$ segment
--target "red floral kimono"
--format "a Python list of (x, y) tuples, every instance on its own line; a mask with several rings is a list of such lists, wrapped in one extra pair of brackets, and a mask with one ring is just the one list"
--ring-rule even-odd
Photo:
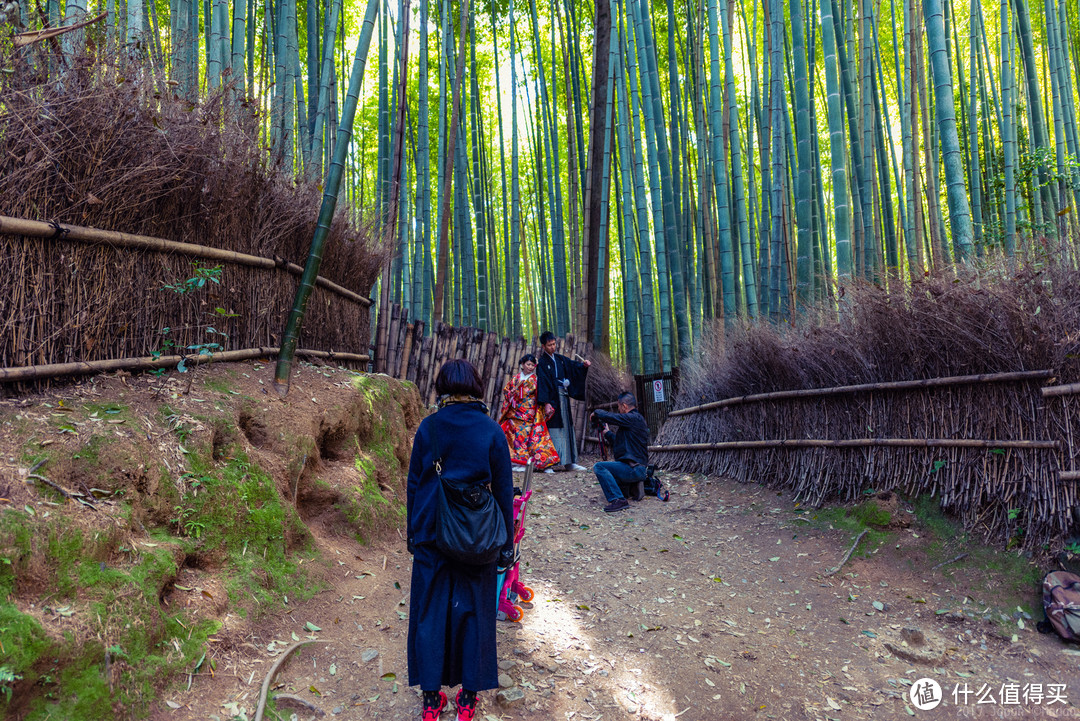
[(543, 413), (537, 402), (537, 377), (535, 373), (525, 378), (517, 372), (504, 388), (500, 424), (508, 442), (512, 464), (525, 466), (531, 457), (534, 461), (534, 467), (539, 471), (558, 464), (559, 457), (548, 431)]

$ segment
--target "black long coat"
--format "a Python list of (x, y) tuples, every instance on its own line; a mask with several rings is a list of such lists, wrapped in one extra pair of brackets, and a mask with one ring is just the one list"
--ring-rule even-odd
[[(549, 428), (563, 428), (560, 398), (558, 388), (564, 378), (570, 381), (567, 390), (568, 397), (584, 401), (585, 385), (588, 369), (584, 364), (567, 358), (559, 354), (552, 356), (542, 352), (537, 367), (538, 386), (537, 391), (537, 400), (541, 407), (545, 404), (551, 404), (556, 412), (546, 421)], [(572, 424), (572, 416), (568, 407), (567, 411)]]
[[(508, 445), (500, 427), (484, 411), (481, 403), (460, 403), (448, 405), (422, 422), (414, 439), (407, 484), (407, 531), (413, 558), (407, 650), (409, 685), (419, 685), (423, 691), (459, 684), (474, 692), (498, 687), (496, 640), (497, 589), (495, 564), (462, 566), (444, 557), (434, 546), (438, 486), (439, 480), (433, 465), (433, 439), (443, 460), (443, 475), (450, 483), (489, 483), (497, 505), (503, 513), (507, 529), (513, 529), (513, 485)], [(504, 550), (513, 549), (512, 540), (508, 540)]]

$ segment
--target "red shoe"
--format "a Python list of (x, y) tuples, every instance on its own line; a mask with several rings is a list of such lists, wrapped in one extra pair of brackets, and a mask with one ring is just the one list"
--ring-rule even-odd
[(436, 707), (424, 707), (422, 715), (422, 721), (438, 721), (442, 710), (447, 704), (448, 700), (446, 694), (440, 690), (439, 695), (439, 705)]
[(459, 690), (455, 700), (457, 708), (457, 721), (473, 721), (476, 712), (477, 700), (476, 696), (474, 696), (472, 704), (469, 706), (463, 705), (461, 701), (462, 690)]

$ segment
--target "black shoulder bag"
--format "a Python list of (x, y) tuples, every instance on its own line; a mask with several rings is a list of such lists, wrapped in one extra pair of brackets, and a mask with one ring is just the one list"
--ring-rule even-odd
[(436, 518), (436, 534), (435, 545), (442, 554), (464, 565), (484, 565), (495, 562), (508, 537), (503, 514), (496, 504), (488, 484), (477, 484), (460, 488), (449, 482), (442, 476), (442, 461), (435, 424), (433, 422), (431, 432), (435, 470), (439, 481)]

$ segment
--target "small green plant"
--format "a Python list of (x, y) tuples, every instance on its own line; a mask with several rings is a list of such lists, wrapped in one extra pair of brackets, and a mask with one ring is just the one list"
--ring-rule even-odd
[(193, 263), (193, 276), (181, 282), (174, 284), (168, 284), (162, 287), (162, 290), (170, 290), (179, 294), (187, 294), (204, 287), (208, 280), (219, 285), (222, 272), (222, 266), (207, 267), (202, 265), (197, 261)]
[[(168, 290), (183, 296), (190, 296), (194, 309), (199, 308), (195, 298), (192, 294), (206, 287), (208, 282), (221, 284), (222, 266), (206, 266), (194, 261), (192, 276), (184, 280), (162, 286), (161, 290)], [(187, 371), (186, 357), (195, 354), (201, 359), (208, 356), (211, 361), (214, 353), (223, 350), (228, 334), (208, 325), (204, 326), (198, 325), (187, 329), (202, 329), (204, 336), (220, 336), (220, 343), (216, 339), (204, 338), (202, 342), (193, 343), (185, 346), (180, 360), (175, 367), (178, 372), (183, 373)], [(167, 337), (175, 329), (165, 326), (159, 332), (164, 338), (157, 350), (150, 354), (156, 359), (170, 351), (180, 347), (176, 341)], [(232, 318), (238, 315), (216, 306), (211, 315), (223, 318)], [(163, 375), (167, 370), (163, 368), (152, 371), (155, 375)]]
[(22, 679), (22, 676), (14, 673), (12, 669), (7, 666), (0, 666), (0, 692), (9, 704), (11, 700), (13, 691), (12, 686), (15, 681)]
[[(176, 505), (174, 508), (175, 517), (170, 522), (176, 525), (180, 530), (185, 531), (192, 522), (190, 519), (198, 512), (194, 507), (185, 507), (182, 505)], [(204, 528), (205, 524), (196, 524)]]
[(1016, 520), (1019, 516), (1021, 512), (1021, 508), (1010, 508), (1007, 512), (1007, 516), (1010, 521)]
[(184, 523), (184, 530), (187, 535), (195, 538), (196, 539), (200, 539), (206, 527), (206, 524), (192, 520), (189, 520)]
[(192, 491), (192, 498), (197, 497), (200, 491), (205, 489), (212, 476), (205, 474), (197, 475), (190, 472), (186, 472), (181, 476), (181, 480), (185, 480), (190, 483)]
[(1072, 540), (1064, 545), (1064, 550), (1071, 554), (1080, 555), (1080, 540)]

